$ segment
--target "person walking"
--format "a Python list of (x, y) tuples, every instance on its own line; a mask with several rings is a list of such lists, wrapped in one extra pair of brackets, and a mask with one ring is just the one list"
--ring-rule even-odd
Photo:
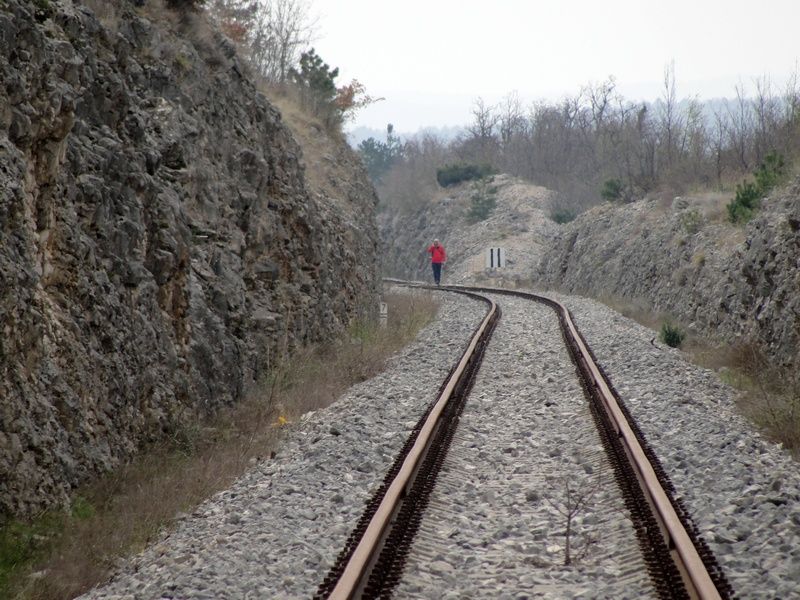
[(432, 245), (428, 247), (427, 251), (431, 256), (431, 262), (434, 280), (436, 285), (440, 285), (442, 265), (446, 263), (446, 252), (444, 248), (440, 243), (438, 239), (434, 239)]

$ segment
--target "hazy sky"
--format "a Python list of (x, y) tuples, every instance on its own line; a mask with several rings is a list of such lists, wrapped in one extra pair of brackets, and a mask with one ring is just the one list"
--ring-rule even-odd
[(370, 95), (386, 97), (384, 101), (362, 111), (354, 124), (382, 128), (391, 121), (398, 131), (413, 131), (424, 126), (460, 125), (469, 121), (472, 102), (480, 95), (491, 104), (514, 90), (525, 100), (554, 99), (577, 92), (585, 83), (603, 81), (613, 74), (622, 93), (630, 99), (655, 99), (660, 94), (665, 66), (674, 61), (679, 98), (696, 95), (703, 99), (733, 95), (737, 82), (752, 87), (753, 78), (768, 74), (776, 85), (783, 85), (800, 57), (800, 37), (797, 32), (800, 15), (799, 0), (605, 0), (405, 0), (401, 2), (374, 0), (315, 0), (315, 11), (319, 15), (317, 51), (329, 65), (340, 67), (340, 83), (355, 77), (367, 86)]

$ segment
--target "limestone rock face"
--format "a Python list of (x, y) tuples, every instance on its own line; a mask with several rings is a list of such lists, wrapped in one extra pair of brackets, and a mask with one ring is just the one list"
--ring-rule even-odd
[(374, 215), (375, 195), (362, 168), (342, 142), (335, 142), (343, 159), (329, 166), (328, 176), (342, 182), (335, 198), (308, 186), (301, 151), (276, 109), (257, 91), (231, 45), (199, 16), (154, 15), (126, 0), (113, 1), (113, 22), (100, 21), (89, 8), (71, 0), (51, 0), (41, 6), (24, 0), (6, 0), (0, 4), (0, 397), (0, 516), (24, 515), (64, 500), (73, 486), (129, 457), (142, 442), (165, 434), (186, 418), (235, 402), (264, 372), (281, 348), (327, 338), (358, 316), (375, 310), (377, 287), (377, 231)]
[[(668, 314), (700, 334), (730, 342), (756, 342), (777, 364), (800, 366), (800, 180), (765, 199), (755, 218), (743, 228), (727, 223), (725, 205), (730, 198), (712, 195), (669, 200), (648, 199), (621, 206), (606, 204), (592, 208), (572, 222), (557, 226), (548, 216), (549, 191), (505, 175), (497, 175), (491, 184), (496, 190), (496, 207), (485, 220), (470, 224), (468, 214), (475, 183), (465, 183), (443, 191), (413, 211), (384, 210), (378, 219), (384, 245), (383, 268), (386, 275), (431, 281), (429, 262), (425, 250), (435, 236), (441, 239), (449, 254), (442, 283), (489, 283), (493, 285), (524, 285), (544, 291), (552, 289), (599, 298), (620, 298), (642, 305), (652, 312)], [(490, 246), (506, 248), (509, 265), (504, 269), (491, 271), (484, 268), (484, 252)]]
[(677, 198), (668, 208), (647, 200), (619, 207), (608, 205), (594, 208), (564, 227), (556, 244), (544, 253), (536, 277), (541, 286), (598, 297), (613, 296), (644, 301), (654, 310), (671, 314), (701, 333), (730, 341), (743, 340), (754, 341), (778, 362), (788, 366), (800, 363), (800, 183), (796, 183), (784, 191), (764, 200), (756, 217), (742, 230), (724, 222), (724, 216), (707, 217), (702, 203)]

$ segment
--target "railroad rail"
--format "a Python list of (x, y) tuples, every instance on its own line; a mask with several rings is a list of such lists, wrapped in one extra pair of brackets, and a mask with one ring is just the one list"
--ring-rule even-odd
[[(662, 467), (578, 330), (568, 310), (562, 303), (542, 295), (500, 288), (450, 285), (434, 288), (467, 295), (487, 303), (487, 314), (474, 333), (466, 350), (441, 387), (437, 398), (420, 420), (378, 491), (373, 497), (334, 566), (320, 586), (315, 597), (337, 599), (387, 597), (400, 578), (404, 561), (453, 434), (492, 333), (500, 315), (500, 307), (484, 294), (512, 295), (544, 304), (556, 311), (564, 340), (587, 398), (607, 455), (614, 466), (615, 477), (622, 492), (656, 591), (663, 598), (719, 599), (732, 597), (732, 590), (715, 558), (703, 541)], [(386, 282), (425, 288), (429, 286), (396, 280)]]

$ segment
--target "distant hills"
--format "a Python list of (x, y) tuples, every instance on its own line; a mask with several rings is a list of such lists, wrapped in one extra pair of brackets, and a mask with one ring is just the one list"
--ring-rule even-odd
[[(427, 135), (435, 136), (445, 142), (448, 142), (453, 140), (466, 130), (465, 126), (431, 126), (421, 128), (414, 132), (402, 132), (394, 131), (394, 135), (398, 137), (402, 140), (406, 140), (421, 137)], [(385, 128), (381, 129), (362, 126), (359, 126), (347, 132), (347, 140), (354, 149), (363, 141), (371, 137), (380, 141), (385, 141), (387, 132)]]

